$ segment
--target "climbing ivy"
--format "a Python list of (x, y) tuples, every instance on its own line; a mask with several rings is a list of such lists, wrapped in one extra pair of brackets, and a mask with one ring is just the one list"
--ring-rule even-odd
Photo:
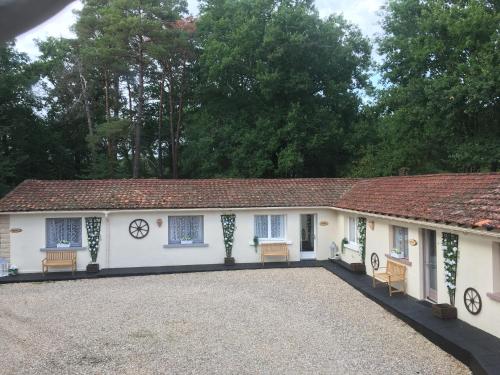
[(221, 214), (221, 220), (223, 231), (224, 242), (226, 255), (227, 258), (231, 257), (234, 240), (234, 234), (236, 227), (235, 223), (235, 219), (236, 215), (234, 214)]
[(360, 217), (359, 219), (358, 217), (358, 225), (357, 227), (358, 231), (358, 235), (359, 249), (361, 253), (361, 255), (362, 263), (365, 264), (366, 246), (366, 218), (364, 218)]
[(448, 292), (450, 299), (450, 304), (455, 306), (456, 279), (457, 274), (458, 254), (459, 256), (458, 247), (458, 235), (442, 232), (442, 247), (444, 259), (445, 275), (446, 284)]
[(97, 259), (99, 248), (100, 235), (101, 221), (101, 217), (87, 217), (85, 218), (87, 233), (89, 250), (92, 262), (95, 263)]

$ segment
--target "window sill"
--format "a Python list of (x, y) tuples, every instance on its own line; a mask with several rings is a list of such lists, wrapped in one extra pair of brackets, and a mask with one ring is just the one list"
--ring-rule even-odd
[(41, 253), (42, 252), (53, 251), (80, 251), (87, 250), (87, 247), (74, 247), (54, 248), (50, 247), (52, 248), (40, 248)]
[(344, 249), (345, 249), (355, 252), (359, 253), (359, 246), (355, 245), (351, 243), (346, 243), (348, 244), (344, 244)]
[(167, 249), (174, 248), (194, 248), (207, 247), (210, 245), (206, 243), (193, 243), (191, 244), (167, 244), (163, 245), (163, 248)]
[(491, 293), (487, 293), (487, 296), (491, 299), (495, 301), (500, 302), (500, 292), (493, 292)]
[[(284, 239), (280, 240), (273, 240), (267, 239), (265, 240), (259, 240), (259, 245), (264, 244), (273, 244), (275, 243), (280, 244), (284, 243), (288, 245), (292, 245), (292, 241), (288, 241)], [(249, 245), (254, 246), (255, 244), (252, 240), (251, 242), (250, 240)]]
[(394, 257), (389, 254), (385, 254), (386, 258), (387, 258), (393, 261), (398, 262), (400, 263), (408, 266), (412, 266), (412, 262), (405, 258), (398, 258)]

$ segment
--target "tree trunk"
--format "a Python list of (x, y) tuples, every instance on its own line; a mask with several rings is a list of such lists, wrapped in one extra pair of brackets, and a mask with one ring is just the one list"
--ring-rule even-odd
[(143, 124), (144, 96), (144, 67), (143, 44), (143, 40), (142, 36), (139, 36), (139, 54), (138, 58), (139, 76), (138, 99), (137, 116), (135, 128), (134, 152), (133, 167), (133, 178), (139, 178), (140, 174), (140, 166), (141, 144), (141, 132)]
[(84, 101), (84, 105), (86, 116), (89, 135), (92, 138), (94, 134), (90, 106), (87, 89), (87, 82), (83, 74), (83, 69), (81, 61), (79, 61), (78, 65), (79, 69), (79, 73), (82, 92), (82, 94)]
[(163, 101), (164, 83), (164, 79), (163, 77), (160, 83), (160, 92), (159, 111), (158, 134), (158, 174), (159, 178), (163, 178), (163, 172), (162, 149), (162, 139), (161, 134), (163, 118)]
[(169, 101), (169, 117), (170, 139), (171, 162), (172, 174), (172, 178), (178, 178), (177, 173), (176, 147), (176, 142), (175, 135), (176, 133), (174, 127), (174, 114), (173, 103), (172, 82), (173, 80), (171, 74), (168, 79), (169, 87), (168, 99)]

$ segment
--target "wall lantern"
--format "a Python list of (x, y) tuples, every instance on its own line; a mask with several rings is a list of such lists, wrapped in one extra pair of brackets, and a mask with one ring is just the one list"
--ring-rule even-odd
[(375, 224), (376, 223), (372, 220), (370, 220), (369, 222), (368, 220), (368, 225), (371, 230), (374, 230)]
[(411, 239), (410, 241), (409, 239), (409, 244), (412, 246), (416, 246), (417, 244), (417, 240), (413, 239)]
[(160, 227), (161, 227), (163, 223), (163, 219), (162, 218), (158, 218), (156, 221), (156, 222), (159, 228)]

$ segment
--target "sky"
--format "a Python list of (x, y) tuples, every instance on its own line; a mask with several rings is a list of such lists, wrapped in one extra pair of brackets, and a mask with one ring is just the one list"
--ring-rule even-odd
[[(349, 21), (359, 26), (363, 33), (371, 38), (381, 31), (379, 23), (379, 10), (386, 0), (315, 0), (315, 3), (321, 17), (326, 17), (334, 13), (341, 13)], [(57, 37), (72, 37), (74, 35), (70, 29), (76, 18), (73, 12), (75, 10), (81, 9), (82, 4), (79, 0), (71, 3), (60, 12), (48, 20), (18, 37), (16, 41), (17, 49), (28, 54), (33, 59), (40, 55), (34, 39), (38, 39), (43, 40), (50, 36)], [(194, 15), (198, 14), (198, 0), (188, 0), (190, 13)]]

